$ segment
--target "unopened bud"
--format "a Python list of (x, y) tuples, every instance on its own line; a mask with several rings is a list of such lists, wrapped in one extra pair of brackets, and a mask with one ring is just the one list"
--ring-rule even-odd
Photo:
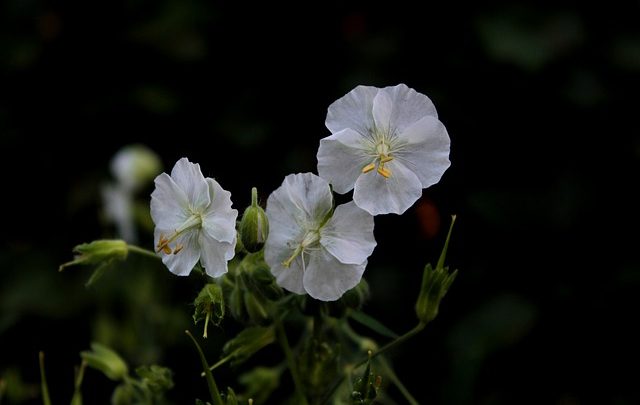
[(257, 190), (254, 186), (252, 189), (252, 200), (251, 204), (244, 212), (239, 229), (242, 243), (247, 251), (253, 253), (259, 251), (264, 245), (269, 232), (269, 226), (267, 217), (265, 211), (257, 204)]
[(96, 265), (106, 261), (117, 260), (123, 260), (127, 257), (128, 251), (127, 243), (122, 240), (98, 240), (91, 242), (78, 245), (74, 248), (74, 252), (77, 253), (73, 261), (62, 264), (58, 269), (61, 271), (68, 267), (75, 265), (86, 264)]
[(456, 217), (453, 216), (450, 228), (441, 254), (435, 269), (429, 263), (425, 266), (420, 294), (416, 303), (416, 313), (419, 320), (425, 324), (431, 321), (437, 316), (439, 309), (439, 304), (453, 282), (457, 274), (457, 270), (450, 272), (448, 267), (444, 266), (446, 255), (451, 234)]

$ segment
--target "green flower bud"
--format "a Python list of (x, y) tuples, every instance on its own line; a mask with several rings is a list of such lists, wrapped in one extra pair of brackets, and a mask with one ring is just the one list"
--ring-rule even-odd
[(238, 403), (239, 403), (236, 395), (234, 391), (231, 387), (227, 387), (226, 404), (227, 405), (238, 405)]
[(416, 313), (419, 320), (424, 324), (434, 320), (438, 313), (440, 302), (447, 292), (454, 280), (457, 274), (457, 270), (450, 272), (448, 267), (444, 267), (444, 263), (452, 230), (456, 217), (453, 216), (449, 231), (441, 254), (435, 269), (432, 268), (431, 264), (426, 265), (424, 271), (420, 294), (416, 304)]
[(74, 252), (77, 253), (74, 260), (63, 264), (59, 267), (59, 272), (70, 266), (89, 264), (94, 265), (101, 264), (115, 260), (122, 260), (126, 259), (128, 252), (128, 247), (126, 242), (122, 240), (98, 240), (91, 242), (78, 245), (74, 248)]
[[(353, 386), (353, 391), (351, 395), (352, 405), (367, 405), (372, 404), (376, 397), (382, 381), (381, 376), (374, 374), (371, 367), (371, 360), (369, 359), (363, 375), (355, 379)], [(371, 356), (371, 352), (369, 352), (369, 356)]]
[(259, 251), (264, 245), (269, 232), (269, 226), (267, 217), (265, 211), (257, 204), (257, 190), (254, 186), (252, 189), (252, 201), (250, 206), (245, 209), (239, 228), (241, 239), (245, 249), (249, 252), (253, 253)]
[(135, 392), (133, 387), (129, 384), (122, 384), (117, 386), (112, 395), (111, 400), (111, 405), (129, 405), (133, 403), (134, 397)]
[(204, 319), (205, 321), (203, 337), (207, 338), (207, 333), (209, 321), (211, 321), (218, 326), (224, 317), (225, 310), (224, 299), (222, 289), (218, 284), (211, 283), (206, 285), (200, 292), (194, 302), (195, 310), (193, 315), (194, 323), (197, 323)]
[(127, 365), (121, 357), (116, 352), (105, 346), (98, 343), (92, 343), (91, 346), (92, 351), (87, 351), (81, 352), (81, 356), (87, 363), (87, 365), (100, 371), (109, 378), (116, 381), (124, 379), (128, 374), (128, 369)]

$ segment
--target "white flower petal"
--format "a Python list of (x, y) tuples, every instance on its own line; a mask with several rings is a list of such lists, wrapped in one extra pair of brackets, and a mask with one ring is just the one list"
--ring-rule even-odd
[(361, 175), (356, 182), (353, 198), (356, 205), (373, 215), (386, 214), (390, 213), (401, 214), (407, 210), (422, 195), (422, 183), (415, 174), (396, 159), (385, 164), (385, 168), (391, 172), (390, 178), (386, 178), (374, 171)]
[(172, 169), (171, 176), (177, 185), (183, 190), (187, 197), (191, 207), (197, 210), (202, 210), (208, 206), (210, 202), (209, 188), (201, 171), (199, 164), (190, 162), (187, 158), (181, 158)]
[(224, 190), (214, 179), (208, 178), (206, 180), (208, 186), (211, 203), (207, 208), (203, 216), (203, 229), (209, 236), (220, 242), (232, 243), (236, 237), (236, 229), (235, 229), (238, 212), (236, 209), (232, 209), (231, 192)]
[(208, 235), (206, 232), (199, 232), (199, 242), (201, 250), (201, 262), (207, 274), (213, 278), (217, 278), (227, 273), (228, 269), (227, 263), (235, 254), (235, 240), (231, 243), (225, 242), (221, 242)]
[(450, 139), (446, 129), (442, 123), (434, 116), (426, 116), (409, 127), (402, 133), (398, 137), (403, 144), (399, 150), (394, 153), (394, 157), (400, 161), (417, 175), (421, 182), (424, 189), (438, 182), (451, 163), (449, 159), (450, 147)]
[(354, 202), (351, 202), (338, 206), (335, 210), (332, 217), (321, 231), (321, 236), (320, 243), (336, 258), (342, 263), (347, 264), (361, 264), (371, 255), (376, 245), (373, 232), (374, 226), (373, 216), (362, 209), (356, 206)]
[(377, 131), (387, 134), (391, 133), (390, 129), (391, 121), (394, 109), (394, 104), (388, 91), (379, 91), (373, 101), (372, 111), (373, 117)]
[(304, 274), (302, 266), (302, 256), (299, 256), (292, 262), (288, 268), (281, 265), (277, 266), (271, 268), (271, 271), (275, 278), (278, 285), (291, 292), (298, 294), (305, 294), (305, 290), (303, 286), (303, 276)]
[[(177, 254), (171, 253), (167, 254), (163, 252), (158, 253), (162, 258), (163, 263), (168, 267), (171, 272), (179, 276), (187, 276), (192, 270), (200, 258), (200, 247), (198, 239), (198, 230), (190, 230), (178, 236), (171, 246), (176, 247), (181, 246), (182, 248)], [(174, 231), (171, 229), (163, 229), (156, 227), (154, 234), (154, 245), (157, 246), (159, 242), (161, 234), (165, 236), (169, 235)]]
[(365, 145), (367, 141), (362, 135), (351, 129), (345, 129), (321, 140), (319, 149), (317, 154), (318, 164), (318, 172), (321, 177), (333, 185), (333, 189), (338, 193), (343, 194), (353, 189), (356, 180), (361, 173), (362, 169), (374, 159), (367, 155)]
[(369, 133), (373, 123), (372, 110), (373, 100), (379, 89), (371, 86), (357, 86), (357, 87), (333, 103), (329, 106), (325, 125), (332, 133), (336, 133), (344, 129), (349, 128), (354, 130), (364, 135)]
[(280, 205), (275, 207), (286, 210), (277, 212), (272, 210), (273, 214), (281, 216), (294, 216), (299, 225), (313, 223), (323, 220), (333, 207), (333, 199), (329, 185), (325, 180), (314, 174), (310, 173), (302, 173), (300, 174), (291, 174), (285, 177), (282, 186), (272, 193), (267, 202), (267, 215), (269, 219), (269, 200), (273, 197), (280, 200)]
[(314, 298), (324, 301), (333, 301), (339, 299), (344, 293), (358, 284), (366, 267), (367, 262), (355, 265), (353, 264), (343, 264), (326, 250), (322, 248), (312, 252), (310, 256), (309, 263), (305, 270), (303, 282), (306, 292)]
[(389, 118), (391, 128), (396, 134), (404, 132), (405, 129), (424, 117), (424, 116), (429, 115), (437, 117), (437, 113), (435, 107), (432, 102), (426, 95), (419, 93), (403, 84), (382, 88), (379, 92), (384, 92), (391, 101), (393, 108)]
[(170, 230), (170, 234), (181, 225), (188, 218), (189, 214), (188, 209), (189, 205), (187, 197), (184, 192), (174, 181), (168, 174), (162, 173), (155, 178), (155, 188), (151, 195), (150, 211), (153, 221), (158, 228)]

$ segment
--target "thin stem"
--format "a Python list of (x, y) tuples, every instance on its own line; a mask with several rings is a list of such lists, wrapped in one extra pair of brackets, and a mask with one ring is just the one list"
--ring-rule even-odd
[(160, 259), (160, 255), (159, 257), (155, 252), (133, 245), (127, 244), (128, 251), (133, 252), (139, 254), (143, 256), (150, 257), (156, 259)]
[(305, 396), (301, 381), (299, 376), (295, 359), (293, 353), (291, 349), (281, 320), (277, 319), (275, 323), (278, 340), (285, 354), (292, 378), (293, 379), (297, 396), (299, 397), (300, 405), (307, 405), (308, 403)]
[(185, 332), (191, 339), (196, 347), (205, 373), (206, 374), (208, 386), (212, 399), (214, 405), (224, 405), (218, 389), (210, 369), (203, 352), (198, 343), (191, 333), (187, 329)]
[[(373, 358), (402, 343), (417, 334), (423, 330), (426, 324), (420, 321), (414, 328), (390, 342), (385, 345), (381, 348), (375, 351), (370, 357)], [(364, 364), (369, 358), (367, 358), (356, 364), (355, 368), (356, 368)]]
[(40, 351), (39, 354), (40, 376), (41, 376), (41, 386), (43, 405), (51, 405), (51, 401), (50, 399), (44, 364), (44, 352)]
[(83, 359), (80, 366), (76, 370), (76, 376), (74, 386), (74, 391), (71, 402), (71, 405), (82, 405), (82, 398), (81, 387), (85, 371), (87, 364), (87, 362)]
[(418, 401), (416, 400), (400, 380), (395, 372), (384, 358), (379, 359), (379, 363), (382, 367), (383, 373), (387, 375), (391, 382), (395, 385), (410, 405), (419, 405)]
[[(217, 362), (213, 365), (209, 367), (209, 370), (212, 371), (224, 364), (228, 362), (234, 355), (235, 357), (235, 353), (233, 353), (223, 358)], [(203, 372), (201, 373), (201, 377), (205, 377), (207, 373)]]

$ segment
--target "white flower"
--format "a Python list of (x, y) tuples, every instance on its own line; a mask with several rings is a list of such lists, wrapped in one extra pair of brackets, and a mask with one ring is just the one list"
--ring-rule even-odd
[(321, 178), (310, 173), (288, 175), (281, 186), (268, 197), (266, 213), (269, 221), (270, 230), (265, 246), (265, 259), (280, 286), (295, 293), (302, 294), (306, 293), (319, 300), (332, 301), (341, 297), (345, 292), (358, 284), (367, 264), (367, 260), (376, 245), (373, 233), (374, 224), (373, 217), (358, 207), (352, 202), (338, 206), (333, 211), (333, 199), (329, 184)]
[(162, 170), (162, 166), (159, 157), (150, 149), (142, 145), (128, 145), (118, 151), (111, 161), (110, 168), (119, 185), (126, 190), (135, 191), (144, 187)]
[(438, 119), (435, 107), (428, 97), (401, 84), (394, 87), (377, 88), (368, 86), (359, 86), (329, 106), (325, 125), (333, 134), (321, 140), (317, 156), (319, 175), (333, 185), (335, 191), (342, 194), (354, 189), (353, 199), (356, 205), (373, 215), (392, 213), (402, 214), (421, 196), (422, 190), (438, 182), (446, 169), (450, 166), (449, 156), (450, 140), (445, 127)]
[(134, 221), (133, 208), (134, 201), (130, 190), (125, 188), (118, 184), (107, 184), (101, 188), (104, 207), (104, 212), (106, 219), (114, 223), (119, 237), (130, 243), (137, 243), (137, 234)]
[(162, 260), (172, 273), (183, 276), (188, 275), (199, 260), (209, 276), (218, 277), (227, 272), (227, 261), (233, 258), (236, 241), (235, 225), (238, 212), (231, 208), (230, 192), (226, 191), (213, 179), (204, 177), (198, 164), (191, 163), (187, 158), (182, 158), (175, 165), (169, 177), (165, 172), (155, 178), (155, 189), (151, 195), (151, 215), (156, 227), (154, 233), (156, 251), (162, 256)]

